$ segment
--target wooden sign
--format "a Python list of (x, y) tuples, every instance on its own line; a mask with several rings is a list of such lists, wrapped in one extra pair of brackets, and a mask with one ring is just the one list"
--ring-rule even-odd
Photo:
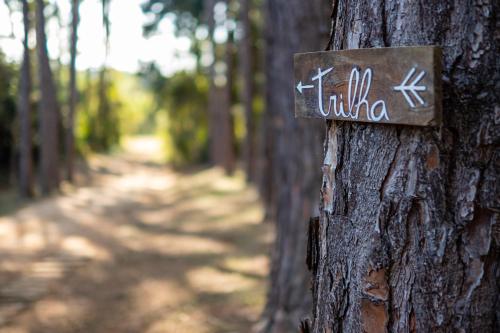
[(441, 48), (432, 46), (410, 47), (361, 49), (294, 54), (295, 84), (295, 117), (307, 117), (366, 122), (428, 126), (439, 125), (441, 121)]

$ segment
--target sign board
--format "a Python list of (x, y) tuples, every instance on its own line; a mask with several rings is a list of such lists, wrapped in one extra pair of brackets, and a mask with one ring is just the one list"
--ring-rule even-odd
[(360, 49), (295, 54), (294, 59), (295, 91), (295, 117), (307, 117), (366, 122), (429, 126), (439, 125), (441, 121), (441, 48), (433, 46), (423, 46), (421, 47), (407, 47)]

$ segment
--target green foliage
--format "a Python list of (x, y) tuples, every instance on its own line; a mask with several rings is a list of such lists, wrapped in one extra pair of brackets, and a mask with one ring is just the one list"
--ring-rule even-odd
[(197, 27), (201, 22), (204, 9), (204, 0), (148, 0), (142, 4), (143, 13), (152, 14), (153, 20), (144, 26), (144, 31), (146, 35), (148, 35), (156, 31), (160, 22), (167, 14), (171, 14), (175, 15), (176, 32), (180, 35), (183, 35), (191, 37), (194, 33)]
[(206, 161), (208, 158), (208, 125), (206, 105), (207, 105), (208, 85), (206, 77), (200, 74), (184, 72), (179, 72), (167, 80), (165, 88), (167, 119), (166, 123), (167, 131), (167, 157), (169, 161), (177, 165)]
[(155, 117), (155, 111), (154, 96), (152, 91), (148, 90), (146, 85), (138, 76), (122, 72), (113, 71), (112, 76), (115, 83), (116, 91), (121, 105), (120, 112), (118, 116), (120, 124), (120, 129), (121, 133), (134, 135), (150, 134), (156, 130)]
[(106, 151), (118, 146), (123, 135), (149, 134), (155, 130), (155, 107), (153, 94), (136, 75), (121, 72), (113, 70), (107, 70), (104, 85), (105, 89), (101, 91), (100, 73), (87, 72), (78, 74), (79, 81), (80, 101), (78, 107), (76, 129), (77, 146), (81, 152), (94, 151)]
[(155, 64), (149, 64), (142, 69), (140, 76), (150, 91), (154, 92), (157, 113), (156, 117), (157, 123), (166, 143), (166, 157), (169, 162), (178, 166), (195, 163), (205, 162), (208, 158), (208, 127), (207, 110), (208, 80), (203, 74), (195, 72), (179, 72), (168, 78), (163, 76)]
[(77, 140), (80, 150), (85, 151), (91, 150), (96, 151), (107, 151), (119, 144), (120, 134), (120, 123), (118, 117), (122, 104), (115, 88), (114, 80), (109, 80), (106, 74), (101, 72), (96, 76), (88, 72), (87, 83), (79, 105), (77, 127)]
[(93, 130), (87, 140), (92, 148), (97, 151), (108, 151), (115, 145), (119, 144), (120, 132), (118, 117), (118, 113), (121, 107), (121, 102), (117, 94), (113, 80), (109, 82), (105, 76), (99, 84), (98, 99), (98, 104), (96, 112), (91, 119), (91, 122)]

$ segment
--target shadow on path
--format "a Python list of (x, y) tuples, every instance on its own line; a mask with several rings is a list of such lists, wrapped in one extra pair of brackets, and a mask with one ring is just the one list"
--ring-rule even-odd
[(267, 254), (272, 235), (269, 225), (261, 224), (262, 213), (254, 190), (245, 186), (243, 175), (227, 178), (218, 169), (203, 169), (196, 172), (175, 172), (149, 160), (147, 156), (139, 156), (129, 153), (122, 156), (98, 156), (90, 161), (93, 184), (75, 189), (71, 193), (34, 203), (0, 219), (0, 332), (31, 333), (92, 332), (163, 332), (248, 332), (258, 318), (264, 302), (268, 267)]

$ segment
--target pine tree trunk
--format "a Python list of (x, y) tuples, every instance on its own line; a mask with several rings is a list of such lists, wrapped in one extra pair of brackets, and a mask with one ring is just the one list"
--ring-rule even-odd
[[(213, 38), (213, 33), (217, 24), (221, 24), (221, 22), (214, 22), (213, 9), (217, 2), (209, 0), (208, 15), (208, 22), (213, 52), (213, 62), (210, 68), (210, 74), (209, 107), (209, 127), (210, 131), (211, 159), (213, 164), (224, 169), (227, 174), (234, 172), (236, 160), (234, 148), (234, 137), (233, 122), (231, 113), (233, 80), (233, 60), (234, 52), (233, 48), (234, 40), (234, 35), (232, 31), (228, 31), (228, 38), (224, 49), (219, 48)], [(225, 71), (216, 72), (217, 64), (221, 62), (222, 58), (225, 65)], [(231, 0), (226, 0), (229, 7)], [(217, 51), (224, 51), (219, 53)]]
[(108, 61), (110, 50), (110, 0), (101, 0), (102, 23), (105, 31), (104, 39), (105, 51), (104, 60), (101, 68), (99, 74), (97, 117), (93, 129), (96, 134), (95, 137), (95, 149), (102, 151), (108, 151), (115, 142), (115, 134), (116, 124), (113, 123), (111, 105), (108, 92), (109, 84)]
[(324, 49), (328, 41), (329, 0), (275, 0), (267, 1), (266, 44), (266, 122), (267, 130), (272, 139), (263, 143), (270, 146), (270, 166), (263, 171), (267, 173), (269, 185), (273, 191), (277, 234), (272, 256), (271, 278), (266, 308), (263, 315), (261, 332), (279, 332), (288, 333), (297, 331), (300, 318), (310, 310), (309, 274), (305, 265), (306, 237), (307, 225), (310, 216), (318, 212), (318, 194), (321, 184), (321, 172), (322, 142), (324, 131), (323, 121), (317, 120), (299, 120), (294, 117), (293, 53), (297, 52)]
[(55, 87), (52, 72), (50, 66), (47, 48), (47, 40), (45, 30), (44, 3), (43, 0), (36, 0), (36, 28), (38, 59), (39, 75), (41, 95), (39, 104), (40, 122), (40, 149), (41, 159), (40, 163), (41, 169), (40, 181), (42, 193), (47, 194), (59, 188), (59, 146), (58, 125), (59, 113)]
[(226, 43), (225, 58), (226, 70), (225, 74), (226, 78), (226, 83), (221, 87), (222, 91), (222, 99), (220, 104), (217, 109), (219, 113), (219, 121), (216, 123), (220, 134), (218, 145), (220, 149), (220, 153), (217, 164), (224, 168), (226, 174), (232, 174), (236, 166), (236, 162), (234, 138), (234, 124), (231, 111), (233, 99), (232, 98), (234, 66), (234, 33), (230, 30), (228, 33), (228, 39)]
[(68, 114), (68, 119), (66, 137), (66, 175), (68, 181), (73, 181), (74, 175), (75, 140), (74, 134), (75, 116), (75, 112), (77, 100), (76, 64), (77, 50), (78, 27), (79, 21), (79, 0), (72, 0), (72, 14), (71, 29), (70, 52), (70, 61), (69, 72), (70, 76), (69, 87)]
[(215, 4), (215, 0), (206, 0), (204, 3), (204, 19), (207, 25), (208, 31), (208, 37), (210, 45), (212, 56), (211, 63), (208, 69), (208, 81), (209, 85), (208, 92), (207, 110), (208, 116), (207, 118), (208, 122), (208, 133), (210, 162), (214, 163), (214, 120), (213, 116), (215, 88), (214, 80), (215, 76), (215, 43), (213, 39), (213, 36), (215, 28), (215, 23), (213, 9)]
[(20, 78), (18, 98), (18, 106), (20, 131), (19, 166), (19, 189), (21, 197), (29, 197), (33, 196), (33, 172), (32, 149), (32, 135), (31, 104), (30, 100), (31, 90), (31, 71), (30, 52), (28, 42), (30, 28), (29, 9), (29, 5), (27, 0), (22, 0), (23, 20), (24, 27), (23, 52), (23, 60), (20, 73)]
[(219, 164), (220, 147), (219, 143), (218, 120), (218, 109), (220, 106), (221, 92), (215, 84), (216, 74), (215, 68), (217, 60), (217, 46), (214, 40), (215, 23), (214, 14), (214, 7), (216, 3), (216, 0), (207, 0), (204, 5), (205, 17), (209, 33), (209, 40), (211, 47), (212, 61), (209, 67), (209, 81), (208, 104), (207, 108), (208, 116), (208, 131), (210, 155), (210, 161), (215, 165)]
[(251, 4), (251, 0), (241, 0), (240, 17), (243, 33), (240, 45), (239, 54), (241, 73), (243, 83), (242, 92), (242, 98), (245, 114), (246, 130), (246, 134), (244, 146), (244, 159), (246, 175), (249, 182), (254, 182), (256, 179), (256, 167), (257, 163), (255, 153), (256, 146), (255, 133), (255, 126), (253, 116), (254, 75), (252, 65), (252, 46), (251, 24), (249, 14)]
[(498, 20), (499, 1), (429, 1), (364, 0), (355, 2), (340, 0), (334, 6), (332, 49), (344, 49), (415, 45), (443, 45), (443, 97), (444, 122), (440, 128), (423, 128), (338, 122), (329, 124), (326, 141), (320, 221), (311, 225), (310, 251), (313, 274), (313, 320), (310, 332), (499, 332), (499, 253), (500, 237), (499, 214), (499, 145), (500, 134)]

